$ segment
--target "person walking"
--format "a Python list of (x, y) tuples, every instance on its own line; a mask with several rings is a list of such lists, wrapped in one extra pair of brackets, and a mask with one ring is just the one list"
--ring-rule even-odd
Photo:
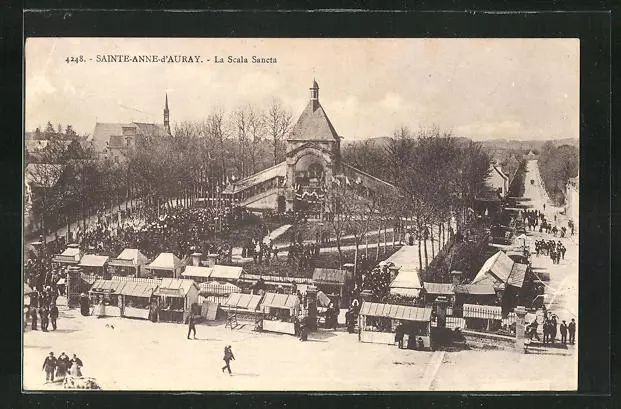
[(77, 357), (76, 354), (72, 354), (72, 358), (70, 361), (70, 375), (76, 377), (81, 377), (82, 373), (81, 369), (83, 365), (83, 363), (80, 358)]
[(56, 378), (63, 381), (67, 374), (69, 367), (71, 364), (68, 356), (63, 352), (62, 352), (58, 358), (57, 360), (56, 367), (57, 368), (56, 373)]
[(47, 384), (49, 381), (54, 382), (54, 373), (56, 366), (57, 361), (55, 357), (54, 356), (53, 352), (50, 352), (48, 356), (45, 359), (43, 365), (42, 370), (44, 370), (46, 375), (46, 379), (45, 383)]
[(232, 374), (230, 366), (230, 361), (235, 359), (234, 354), (233, 356), (232, 350), (230, 345), (224, 347), (224, 355), (223, 360), (225, 361), (225, 365), (221, 369), (223, 373), (226, 368), (228, 371), (229, 375), (231, 375)]
[(52, 331), (57, 329), (57, 319), (59, 315), (59, 311), (58, 308), (54, 302), (50, 307), (49, 315), (52, 327)]
[(37, 330), (38, 315), (36, 307), (31, 307), (30, 311), (29, 311), (31, 318), (31, 329), (33, 330)]
[(576, 324), (575, 319), (572, 318), (570, 323), (568, 324), (569, 342), (570, 344), (574, 344), (575, 342)]
[(560, 326), (561, 340), (562, 344), (565, 345), (566, 345), (567, 341), (567, 336), (568, 328), (565, 320), (563, 320)]
[(193, 314), (190, 314), (188, 317), (188, 328), (187, 339), (190, 339), (190, 333), (193, 332), (193, 338), (196, 339), (196, 335), (195, 318)]

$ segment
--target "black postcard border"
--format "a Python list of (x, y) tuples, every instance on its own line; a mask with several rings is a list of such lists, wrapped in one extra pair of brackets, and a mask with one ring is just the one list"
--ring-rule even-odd
[[(611, 290), (610, 213), (610, 158), (613, 141), (611, 137), (611, 67), (612, 15), (606, 11), (543, 12), (393, 11), (370, 12), (360, 11), (207, 11), (184, 12), (144, 11), (33, 10), (24, 12), (10, 8), (0, 23), (3, 31), (3, 115), (6, 126), (2, 141), (3, 180), (14, 202), (0, 204), (5, 227), (3, 250), (9, 263), (5, 267), (5, 285), (0, 287), (1, 300), (7, 303), (11, 318), (10, 345), (3, 357), (2, 387), (11, 403), (19, 399), (22, 406), (61, 407), (107, 407), (111, 405), (157, 407), (237, 406), (294, 406), (308, 404), (330, 407), (398, 407), (407, 406), (440, 407), (523, 406), (522, 397), (527, 395), (529, 403), (567, 407), (607, 407), (606, 395), (610, 392), (610, 296)], [(579, 354), (579, 393), (471, 393), (467, 392), (357, 393), (227, 393), (202, 392), (189, 394), (141, 392), (21, 394), (21, 356), (11, 351), (21, 351), (19, 294), (21, 263), (21, 243), (16, 238), (21, 236), (21, 193), (22, 105), (18, 103), (22, 94), (23, 39), (27, 36), (197, 37), (456, 37), (468, 38), (491, 37), (560, 37), (581, 38), (581, 136), (580, 305), (579, 332), (581, 343)]]

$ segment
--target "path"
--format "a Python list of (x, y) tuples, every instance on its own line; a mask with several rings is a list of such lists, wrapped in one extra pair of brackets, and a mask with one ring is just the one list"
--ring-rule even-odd
[(266, 235), (263, 239), (263, 243), (265, 244), (269, 244), (270, 240), (274, 241), (283, 234), (290, 228), (293, 226), (288, 224), (287, 224), (279, 227), (274, 230)]

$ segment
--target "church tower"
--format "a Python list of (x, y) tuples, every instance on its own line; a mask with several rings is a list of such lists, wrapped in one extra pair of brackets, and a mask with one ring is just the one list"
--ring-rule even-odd
[(166, 92), (165, 102), (164, 113), (164, 127), (169, 136), (170, 135), (171, 135), (169, 119), (169, 111), (167, 94)]

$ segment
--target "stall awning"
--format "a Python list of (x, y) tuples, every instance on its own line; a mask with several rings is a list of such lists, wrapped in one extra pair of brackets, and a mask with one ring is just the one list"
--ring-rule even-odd
[(244, 271), (242, 267), (229, 266), (217, 265), (213, 265), (211, 273), (210, 278), (214, 279), (235, 280), (239, 279)]
[(56, 263), (76, 263), (80, 261), (81, 256), (80, 249), (75, 247), (69, 247), (62, 253), (54, 256), (52, 261)]
[(316, 283), (325, 284), (342, 285), (346, 282), (348, 271), (337, 269), (319, 268), (315, 268), (313, 272), (312, 280)]
[(404, 288), (391, 288), (390, 290), (390, 294), (392, 295), (396, 295), (407, 298), (414, 298), (418, 297), (420, 293), (420, 289)]
[(127, 281), (125, 285), (120, 289), (119, 294), (127, 296), (139, 297), (144, 298), (150, 298), (153, 294), (158, 285), (144, 282)]
[(492, 319), (497, 320), (502, 320), (502, 308), (499, 306), (483, 305), (463, 304), (463, 317), (466, 318)]
[(137, 266), (146, 264), (148, 260), (138, 249), (125, 249), (114, 259), (110, 260), (109, 264), (115, 266)]
[(212, 272), (212, 268), (208, 267), (194, 266), (187, 266), (184, 271), (181, 275), (184, 277), (190, 277), (209, 278)]
[(251, 311), (256, 311), (258, 306), (261, 301), (262, 297), (261, 295), (246, 294), (240, 293), (232, 293), (228, 298), (222, 305), (226, 307), (238, 308), (242, 308)]
[(419, 276), (417, 271), (411, 270), (400, 270), (398, 274), (390, 285), (391, 288), (400, 288), (417, 289), (421, 289), (422, 287)]
[(511, 272), (514, 262), (502, 251), (498, 251), (485, 262), (471, 283), (475, 284), (482, 281), (489, 277), (500, 283), (506, 283)]
[(299, 300), (297, 296), (288, 294), (269, 293), (265, 293), (263, 300), (261, 304), (262, 307), (271, 307), (276, 308), (289, 309), (294, 308), (299, 305)]
[(473, 295), (495, 295), (496, 292), (493, 286), (488, 283), (483, 283), (479, 284), (475, 284), (457, 285), (455, 288), (455, 293)]
[(182, 266), (182, 262), (172, 253), (161, 253), (158, 257), (149, 264), (145, 266), (147, 269), (166, 270), (174, 270)]
[(91, 287), (90, 291), (95, 292), (109, 292), (118, 294), (122, 289), (122, 288), (128, 281), (113, 280), (109, 280), (97, 279)]
[(199, 284), (199, 288), (201, 292), (214, 293), (218, 294), (223, 293), (228, 293), (241, 292), (241, 288), (233, 284), (229, 283), (222, 283), (215, 281), (211, 281), (211, 282)]
[(193, 286), (198, 290), (197, 286), (193, 280), (183, 279), (164, 278), (158, 287), (154, 294), (154, 295), (158, 296), (185, 297)]
[(424, 282), (423, 287), (428, 294), (437, 295), (452, 295), (455, 293), (453, 284), (441, 283)]
[(427, 322), (431, 320), (431, 314), (432, 310), (431, 307), (418, 307), (368, 302), (366, 300), (362, 305), (360, 311), (360, 315), (380, 317), (385, 317), (395, 319), (411, 321)]
[(506, 284), (520, 288), (522, 287), (525, 277), (528, 265), (519, 263), (514, 263), (514, 264)]
[(108, 256), (88, 255), (84, 255), (80, 261), (78, 265), (80, 266), (87, 267), (104, 267), (108, 261), (109, 257)]

